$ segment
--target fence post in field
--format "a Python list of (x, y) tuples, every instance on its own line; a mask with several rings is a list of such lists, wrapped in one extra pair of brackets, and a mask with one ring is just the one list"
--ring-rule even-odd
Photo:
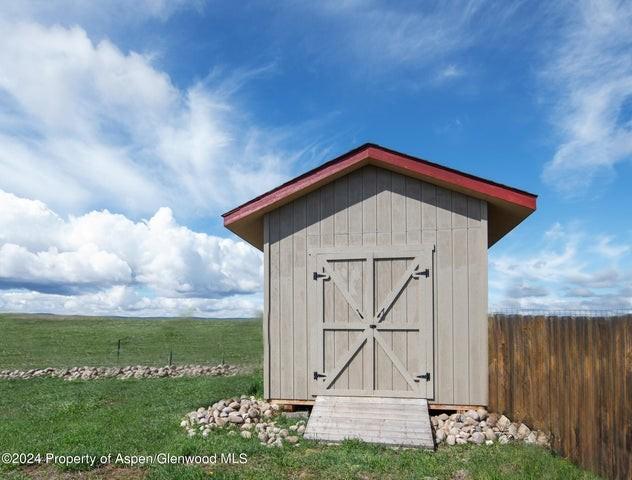
[(173, 350), (171, 346), (170, 350), (169, 359), (169, 366), (173, 365), (172, 364), (173, 356)]
[(121, 341), (122, 340), (118, 339), (117, 346), (117, 364), (121, 363), (120, 362), (120, 355), (121, 345)]

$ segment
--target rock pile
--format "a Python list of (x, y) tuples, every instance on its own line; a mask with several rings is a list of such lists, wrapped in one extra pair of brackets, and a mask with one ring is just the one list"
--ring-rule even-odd
[(254, 397), (243, 396), (218, 401), (207, 408), (201, 408), (186, 415), (180, 424), (190, 437), (200, 435), (206, 438), (212, 429), (228, 429), (230, 434), (234, 434), (238, 431), (242, 438), (257, 438), (261, 444), (271, 447), (281, 447), (286, 443), (297, 445), (305, 430), (305, 420), (300, 420), (286, 428), (276, 424), (274, 418), (279, 412), (279, 406)]
[(120, 367), (92, 367), (52, 368), (24, 370), (0, 370), (0, 379), (27, 379), (48, 377), (53, 378), (62, 378), (66, 380), (88, 380), (104, 378), (117, 378), (121, 379), (142, 378), (182, 377), (201, 376), (222, 376), (235, 375), (238, 371), (237, 367), (225, 364), (220, 364), (216, 366), (204, 365), (174, 365), (162, 367), (154, 367), (141, 365)]
[(464, 413), (457, 413), (450, 415), (444, 413), (431, 417), (431, 421), (435, 435), (437, 445), (443, 444), (450, 445), (471, 443), (478, 444), (491, 444), (495, 442), (504, 444), (514, 441), (521, 441), (525, 443), (536, 444), (546, 447), (550, 446), (550, 437), (546, 432), (531, 429), (523, 423), (518, 424), (513, 422), (505, 416), (494, 413), (489, 414), (486, 409), (480, 408), (476, 410), (469, 410)]

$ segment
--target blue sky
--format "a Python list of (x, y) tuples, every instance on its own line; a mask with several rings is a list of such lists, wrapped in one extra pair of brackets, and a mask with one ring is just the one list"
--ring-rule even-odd
[(539, 194), (539, 210), (490, 251), (490, 303), (494, 308), (583, 309), (632, 308), (632, 83), (632, 4), (625, 2), (380, 2), (376, 1), (266, 2), (145, 1), (67, 2), (17, 2), (0, 6), (0, 310), (143, 315), (241, 316), (254, 314), (261, 306), (261, 255), (224, 230), (219, 215), (241, 202), (362, 143), (370, 141)]

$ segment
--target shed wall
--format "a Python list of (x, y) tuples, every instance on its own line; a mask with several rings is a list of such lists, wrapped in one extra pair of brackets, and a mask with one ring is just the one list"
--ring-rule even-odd
[(446, 404), (487, 404), (487, 203), (483, 201), (374, 166), (365, 166), (264, 216), (264, 385), (266, 397), (276, 399), (309, 400), (315, 392), (311, 376), (317, 356), (315, 292), (310, 275), (316, 269), (307, 253), (310, 248), (360, 246), (435, 245), (434, 286), (435, 402)]

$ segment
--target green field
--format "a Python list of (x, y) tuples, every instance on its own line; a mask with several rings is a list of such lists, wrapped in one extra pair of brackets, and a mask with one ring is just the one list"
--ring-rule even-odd
[[(162, 453), (177, 455), (224, 453), (247, 454), (247, 463), (234, 465), (117, 467), (80, 465), (70, 468), (59, 465), (22, 466), (0, 465), (0, 479), (177, 479), (238, 478), (261, 479), (295, 478), (306, 479), (409, 479), (426, 478), (449, 479), (591, 479), (596, 478), (545, 450), (535, 446), (511, 445), (444, 447), (433, 453), (416, 450), (396, 450), (354, 442), (332, 447), (302, 440), (298, 447), (265, 448), (256, 441), (227, 435), (225, 431), (213, 431), (208, 438), (186, 436), (178, 423), (185, 413), (225, 397), (243, 394), (261, 394), (261, 375), (257, 372), (232, 377), (143, 379), (125, 380), (110, 379), (70, 382), (54, 379), (0, 381), (0, 452), (104, 455), (109, 454), (144, 455)], [(43, 364), (72, 365), (98, 345), (108, 345), (112, 338), (122, 335), (164, 342), (171, 331), (195, 345), (209, 343), (235, 349), (226, 353), (227, 358), (241, 359), (238, 363), (255, 366), (261, 355), (259, 321), (147, 320), (58, 318), (50, 319), (3, 316), (1, 329), (10, 331), (10, 338), (27, 346), (24, 358), (20, 358), (19, 350), (3, 336), (2, 362), (9, 358), (14, 366), (26, 367)], [(68, 344), (78, 344), (72, 351), (57, 347), (48, 356), (47, 345), (60, 345), (45, 338), (56, 333)], [(188, 358), (193, 362), (195, 349), (190, 349)], [(149, 363), (141, 355), (135, 363)], [(102, 359), (110, 358), (102, 352)]]
[[(117, 317), (71, 317), (44, 315), (22, 315), (0, 314), (0, 369), (24, 369), (50, 367), (142, 365), (162, 366), (168, 363), (171, 355), (174, 364), (217, 364), (223, 361), (231, 364), (248, 366), (261, 364), (262, 354), (261, 320), (217, 320), (176, 318), (172, 319), (129, 319)], [(120, 351), (117, 355), (119, 339), (121, 343)]]

